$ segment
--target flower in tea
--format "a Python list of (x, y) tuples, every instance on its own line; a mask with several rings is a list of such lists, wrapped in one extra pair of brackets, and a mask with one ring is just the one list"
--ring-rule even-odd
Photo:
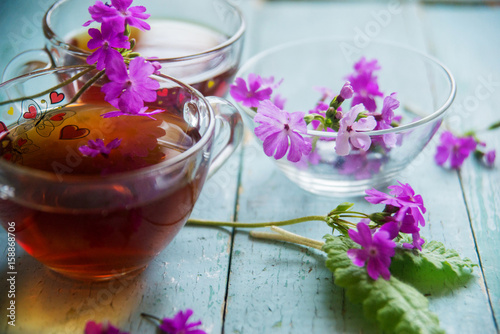
[(138, 6), (130, 7), (133, 1), (134, 0), (111, 0), (111, 5), (102, 3), (101, 1), (97, 0), (94, 6), (89, 6), (89, 13), (91, 14), (92, 20), (87, 21), (83, 26), (87, 26), (92, 22), (100, 22), (98, 23), (111, 22), (117, 28), (119, 32), (124, 32), (126, 25), (134, 26), (142, 30), (150, 30), (150, 25), (142, 20), (149, 19), (150, 15), (145, 13), (146, 9), (144, 6)]
[(95, 157), (100, 154), (104, 156), (104, 157), (108, 157), (112, 149), (115, 149), (119, 147), (121, 142), (121, 139), (116, 138), (111, 141), (107, 144), (104, 144), (103, 140), (98, 138), (94, 141), (90, 139), (86, 145), (79, 147), (79, 151), (86, 156)]
[(340, 126), (337, 137), (335, 150), (338, 155), (348, 155), (351, 149), (351, 145), (356, 148), (367, 151), (371, 144), (371, 138), (362, 132), (373, 130), (377, 124), (373, 116), (367, 116), (356, 121), (359, 114), (365, 110), (363, 105), (358, 104), (345, 113), (340, 121)]
[(115, 26), (109, 23), (103, 23), (101, 27), (102, 33), (99, 29), (92, 28), (88, 30), (89, 35), (92, 37), (87, 44), (89, 49), (93, 50), (96, 49), (92, 54), (87, 57), (87, 62), (90, 66), (95, 63), (98, 70), (102, 70), (106, 67), (112, 58), (117, 58), (122, 61), (120, 52), (113, 48), (121, 48), (130, 49), (130, 43), (127, 36), (120, 32), (116, 32), (114, 29)]
[(282, 158), (288, 152), (287, 159), (292, 162), (298, 162), (303, 154), (308, 154), (312, 147), (310, 141), (301, 136), (307, 132), (307, 126), (304, 120), (304, 113), (300, 112), (289, 113), (276, 107), (271, 101), (267, 100), (260, 103), (257, 115), (254, 117), (254, 121), (262, 124), (255, 128), (255, 133), (258, 138), (262, 140), (265, 154), (269, 156), (273, 156), (277, 159)]
[(237, 102), (241, 102), (244, 106), (258, 108), (260, 101), (269, 100), (274, 89), (269, 84), (268, 80), (262, 78), (258, 75), (250, 73), (248, 77), (248, 87), (244, 79), (240, 78), (236, 78), (235, 82), (236, 83), (230, 86), (230, 94)]
[(157, 97), (156, 89), (160, 87), (159, 82), (149, 77), (157, 70), (153, 65), (142, 57), (138, 57), (131, 60), (128, 71), (123, 59), (117, 59), (113, 58), (106, 69), (106, 74), (111, 81), (103, 86), (101, 90), (105, 93), (105, 100), (122, 111), (127, 114), (138, 114), (144, 106), (144, 101), (149, 102), (154, 102)]
[(386, 280), (390, 279), (391, 275), (389, 269), (391, 258), (395, 253), (396, 243), (390, 239), (389, 235), (386, 231), (380, 230), (376, 231), (372, 235), (372, 231), (367, 224), (361, 222), (357, 224), (357, 231), (350, 229), (348, 232), (350, 238), (363, 247), (360, 249), (349, 249), (347, 252), (348, 257), (352, 260), (355, 265), (361, 267), (367, 265), (367, 270), (368, 274), (372, 279), (377, 280), (380, 275)]
[(476, 141), (473, 136), (459, 137), (454, 136), (450, 131), (445, 131), (440, 138), (440, 144), (437, 148), (435, 159), (436, 163), (441, 166), (445, 164), (449, 159), (451, 168), (456, 169), (460, 168), (466, 158), (475, 150), (477, 145)]
[(84, 331), (84, 334), (129, 334), (128, 332), (124, 332), (120, 331), (120, 329), (115, 327), (109, 323), (104, 324), (93, 322), (95, 321), (88, 321), (86, 324)]
[(193, 312), (190, 308), (185, 311), (180, 311), (172, 318), (164, 318), (161, 323), (159, 327), (164, 333), (169, 334), (207, 334), (204, 330), (197, 328), (203, 323), (200, 321), (192, 322), (188, 322)]

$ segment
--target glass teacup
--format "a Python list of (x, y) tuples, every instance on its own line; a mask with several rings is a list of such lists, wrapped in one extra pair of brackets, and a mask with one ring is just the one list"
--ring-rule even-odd
[[(135, 0), (132, 6), (145, 6), (151, 16), (147, 21), (151, 26), (151, 30), (146, 32), (133, 31), (132, 36), (137, 39), (136, 51), (145, 57), (155, 57), (162, 65), (162, 74), (174, 77), (188, 84), (206, 96), (224, 96), (238, 68), (242, 49), (245, 24), (240, 11), (224, 0)], [(18, 55), (4, 72), (3, 81), (13, 78), (22, 70), (26, 72), (34, 69), (73, 65), (86, 65), (86, 58), (90, 53), (86, 46), (88, 39), (87, 29), (81, 25), (91, 18), (88, 9), (96, 0), (59, 0), (47, 11), (42, 23), (43, 32), (46, 39), (45, 50), (31, 50)]]
[[(232, 152), (241, 140), (242, 124), (240, 116), (229, 103), (217, 97), (204, 97), (197, 91), (173, 78), (161, 75), (153, 76), (160, 84), (156, 101), (146, 105), (152, 110), (160, 108), (166, 111), (149, 117), (125, 116), (103, 119), (100, 114), (113, 108), (91, 96), (96, 92), (90, 89), (72, 102), (84, 82), (77, 81), (60, 83), (84, 71), (90, 71), (81, 78), (92, 75), (90, 67), (70, 66), (40, 71), (16, 78), (0, 85), (0, 131), (7, 129), (10, 134), (0, 136), (0, 222), (6, 229), (14, 223), (16, 240), (27, 252), (54, 271), (79, 279), (108, 279), (143, 269), (171, 241), (187, 220), (199, 195), (207, 176), (214, 172)], [(100, 138), (106, 145), (116, 137), (121, 139), (120, 147), (94, 157), (82, 155), (80, 148)]]

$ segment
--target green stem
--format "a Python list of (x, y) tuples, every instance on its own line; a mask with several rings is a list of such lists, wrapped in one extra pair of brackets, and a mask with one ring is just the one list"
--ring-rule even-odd
[(96, 74), (88, 81), (85, 84), (65, 106), (69, 105), (77, 101), (82, 94), (94, 83), (101, 77), (104, 75), (105, 71), (103, 70), (101, 71), (100, 71)]
[(291, 225), (304, 222), (311, 221), (321, 221), (326, 222), (326, 216), (308, 216), (304, 217), (287, 220), (275, 222), (251, 223), (226, 222), (214, 221), (203, 220), (197, 219), (189, 219), (188, 224), (207, 226), (222, 226), (244, 228), (253, 228), (275, 226), (282, 226)]
[(153, 315), (152, 315), (145, 313), (143, 313), (139, 314), (143, 317), (152, 319), (157, 321), (161, 323), (162, 321), (161, 319)]
[(27, 99), (32, 99), (49, 93), (55, 90), (56, 89), (63, 87), (72, 82), (78, 79), (95, 68), (95, 66), (90, 66), (86, 69), (67, 80), (59, 84), (39, 93), (34, 95), (28, 96), (24, 96), (16, 99), (4, 101), (0, 102), (0, 106), (3, 105), (10, 103), (15, 102), (21, 101)]

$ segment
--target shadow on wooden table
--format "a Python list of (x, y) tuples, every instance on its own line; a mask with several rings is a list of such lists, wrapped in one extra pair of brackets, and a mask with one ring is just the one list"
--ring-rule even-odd
[(136, 312), (136, 307), (140, 304), (143, 294), (143, 273), (133, 276), (126, 276), (112, 281), (94, 282), (85, 282), (71, 280), (51, 271), (29, 255), (19, 249), (16, 261), (16, 275), (9, 275), (6, 267), (1, 268), (0, 279), (6, 296), (8, 291), (12, 290), (10, 284), (7, 279), (14, 277), (15, 285), (15, 297), (6, 299), (3, 292), (0, 307), (4, 310), (10, 306), (10, 301), (15, 300), (15, 327), (6, 324), (11, 320), (3, 316), (0, 325), (0, 331), (6, 330), (10, 333), (82, 333), (87, 321), (92, 320), (99, 322), (109, 320), (115, 325), (126, 324), (130, 315)]

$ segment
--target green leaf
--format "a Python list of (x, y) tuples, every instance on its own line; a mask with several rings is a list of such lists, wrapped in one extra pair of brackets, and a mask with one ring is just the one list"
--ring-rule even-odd
[(418, 290), (400, 281), (393, 276), (388, 280), (380, 279), (374, 280), (369, 277), (365, 268), (355, 266), (347, 255), (347, 249), (357, 248), (352, 240), (343, 236), (325, 235), (326, 242), (322, 249), (327, 253), (326, 267), (334, 273), (335, 279), (335, 284), (346, 289), (346, 294), (353, 303), (362, 303), (365, 316), (376, 320), (382, 330), (397, 333), (445, 333), (440, 327), (438, 317), (428, 309), (428, 301)]
[(394, 257), (393, 257), (390, 269), (392, 274), (402, 280), (413, 285), (416, 288), (423, 293), (436, 293), (465, 284), (472, 276), (473, 267), (477, 265), (467, 258), (462, 259), (456, 251), (452, 249), (446, 249), (441, 242), (433, 241), (424, 243), (422, 247), (422, 251), (405, 249), (398, 248)]

